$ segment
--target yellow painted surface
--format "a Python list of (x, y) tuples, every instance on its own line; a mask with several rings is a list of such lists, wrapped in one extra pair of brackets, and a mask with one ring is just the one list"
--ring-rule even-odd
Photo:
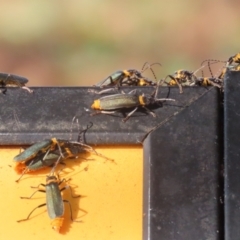
[(88, 161), (82, 159), (66, 160), (66, 165), (60, 174), (61, 178), (71, 178), (69, 184), (72, 188), (75, 195), (81, 194), (82, 198), (72, 198), (68, 190), (63, 191), (63, 198), (69, 200), (73, 209), (73, 218), (83, 222), (71, 222), (68, 204), (65, 204), (65, 211), (63, 227), (60, 234), (51, 229), (50, 222), (45, 206), (36, 210), (32, 215), (30, 220), (19, 223), (16, 221), (21, 219), (26, 218), (32, 209), (45, 202), (45, 193), (37, 192), (32, 199), (20, 199), (20, 195), (28, 197), (35, 191), (29, 186), (37, 186), (41, 183), (45, 183), (45, 178), (51, 169), (47, 169), (30, 174), (26, 174), (18, 184), (14, 181), (19, 177), (13, 169), (14, 162), (12, 161), (13, 157), (19, 153), (19, 147), (12, 148), (8, 147), (0, 148), (0, 194), (1, 198), (0, 203), (1, 222), (0, 227), (0, 239), (52, 239), (50, 240), (59, 239), (109, 240), (138, 240), (142, 239), (142, 186), (143, 158), (142, 147), (113, 147), (107, 148), (101, 147), (95, 148), (98, 152), (114, 159), (114, 163), (93, 155), (84, 156), (93, 159)]

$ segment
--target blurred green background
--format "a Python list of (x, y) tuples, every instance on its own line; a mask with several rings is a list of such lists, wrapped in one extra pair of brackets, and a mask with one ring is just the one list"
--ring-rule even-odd
[[(190, 0), (175, 0), (165, 1), (153, 0), (129, 1), (95, 0), (44, 0), (38, 1), (28, 0), (1, 1), (0, 30), (0, 72), (6, 72), (26, 76), (30, 81), (28, 86), (76, 86), (93, 85), (117, 70), (134, 68), (140, 70), (145, 62), (160, 62), (162, 66), (153, 66), (158, 79), (162, 78), (178, 69), (197, 70), (204, 59), (213, 59), (226, 60), (232, 55), (240, 51), (239, 45), (240, 33), (240, 1), (228, 0), (213, 0), (209, 1), (203, 0), (194, 1)], [(153, 78), (149, 70), (143, 74), (148, 77)]]

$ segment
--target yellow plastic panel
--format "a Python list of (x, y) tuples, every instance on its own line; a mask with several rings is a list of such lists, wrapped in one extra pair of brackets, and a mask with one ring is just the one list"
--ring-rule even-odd
[(30, 174), (26, 174), (19, 183), (14, 182), (18, 177), (13, 168), (14, 164), (13, 157), (19, 153), (19, 148), (0, 148), (0, 185), (1, 193), (0, 210), (1, 214), (0, 235), (0, 239), (52, 239), (82, 239), (86, 240), (90, 239), (105, 240), (138, 240), (142, 239), (142, 188), (143, 157), (142, 148), (134, 146), (132, 147), (104, 147), (95, 149), (106, 156), (114, 159), (114, 162), (109, 161), (91, 154), (85, 157), (93, 160), (76, 159), (72, 160), (66, 160), (66, 165), (60, 174), (60, 178), (71, 179), (68, 184), (72, 187), (74, 195), (80, 194), (81, 198), (72, 198), (68, 190), (62, 192), (64, 199), (69, 200), (73, 209), (73, 218), (81, 222), (71, 222), (70, 217), (69, 206), (65, 203), (65, 213), (63, 226), (60, 233), (55, 232), (51, 227), (51, 220), (48, 216), (45, 206), (38, 209), (32, 214), (30, 220), (19, 223), (16, 221), (26, 218), (31, 211), (39, 205), (45, 203), (45, 193), (37, 192), (32, 199), (20, 199), (20, 195), (28, 197), (36, 190), (29, 187), (32, 186), (37, 186), (41, 183), (45, 183), (46, 175), (50, 172), (49, 168)]

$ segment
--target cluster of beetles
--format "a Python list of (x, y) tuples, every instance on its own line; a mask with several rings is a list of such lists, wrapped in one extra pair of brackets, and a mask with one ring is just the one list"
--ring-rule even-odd
[[(167, 101), (174, 101), (174, 99), (166, 98), (157, 98), (159, 86), (179, 86), (179, 93), (183, 93), (183, 86), (216, 86), (223, 92), (223, 81), (226, 70), (235, 71), (240, 71), (240, 53), (230, 57), (227, 61), (211, 60), (209, 59), (204, 61), (196, 72), (185, 70), (177, 70), (173, 75), (168, 75), (163, 79), (157, 81), (154, 73), (152, 69), (152, 65), (160, 63), (148, 64), (144, 64), (142, 71), (133, 69), (117, 71), (93, 86), (99, 87), (99, 92), (93, 92), (97, 94), (107, 93), (114, 91), (118, 91), (118, 93), (104, 96), (97, 99), (92, 103), (91, 108), (95, 111), (90, 115), (101, 114), (112, 114), (118, 111), (130, 109), (127, 116), (121, 120), (125, 122), (140, 108), (144, 109), (154, 117), (157, 115), (148, 108), (150, 105)], [(30, 199), (37, 192), (42, 192), (46, 193), (46, 202), (38, 206), (31, 211), (26, 218), (17, 221), (20, 222), (29, 220), (33, 212), (40, 207), (46, 206), (51, 222), (51, 227), (59, 233), (64, 221), (64, 202), (69, 205), (71, 221), (75, 221), (72, 216), (72, 212), (71, 203), (67, 200), (63, 199), (61, 193), (64, 189), (69, 189), (73, 198), (81, 197), (79, 195), (73, 196), (71, 188), (67, 183), (68, 180), (59, 178), (59, 171), (56, 171), (58, 164), (65, 164), (64, 160), (72, 158), (77, 158), (79, 154), (88, 152), (109, 159), (98, 152), (84, 142), (81, 137), (91, 126), (87, 126), (86, 130), (79, 132), (78, 140), (74, 141), (53, 138), (36, 143), (26, 149), (14, 157), (15, 166), (13, 167), (20, 176), (15, 182), (19, 182), (26, 173), (49, 167), (51, 172), (46, 177), (46, 184), (40, 184), (37, 190), (29, 197), (20, 197)], [(2, 93), (6, 94), (8, 87), (19, 87), (25, 89), (31, 94), (33, 91), (24, 85), (29, 81), (26, 78), (12, 74), (0, 73), (0, 85), (2, 89)], [(138, 93), (135, 88), (127, 94), (121, 90), (121, 86), (154, 86), (154, 91), (149, 97)], [(218, 76), (213, 76), (211, 69), (211, 65), (218, 62), (225, 62)], [(200, 77), (196, 75), (198, 71), (206, 66), (210, 69), (211, 77)], [(143, 76), (143, 72), (148, 68), (152, 71), (155, 81)], [(94, 90), (89, 90), (91, 93)], [(63, 187), (60, 186), (65, 183)]]

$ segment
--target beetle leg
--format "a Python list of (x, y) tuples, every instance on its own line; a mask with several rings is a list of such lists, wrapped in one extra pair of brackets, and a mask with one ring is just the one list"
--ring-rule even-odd
[(34, 192), (33, 193), (30, 197), (19, 197), (22, 199), (30, 199), (34, 196), (32, 195), (35, 195), (35, 193), (40, 192), (44, 192), (45, 193), (47, 191), (43, 190), (40, 189)]
[(100, 95), (104, 93), (108, 93), (109, 92), (114, 91), (117, 89), (115, 88), (108, 88), (110, 89), (106, 89), (99, 91), (100, 92), (93, 90), (95, 89), (89, 89), (88, 92), (98, 94)]
[(127, 94), (136, 94), (136, 89), (132, 90)]
[(175, 99), (167, 98), (161, 98), (159, 99), (155, 99), (156, 103), (158, 101), (177, 101)]
[(6, 94), (7, 90), (7, 87), (6, 86), (2, 86), (0, 87), (4, 90), (0, 91), (4, 94)]
[(179, 93), (183, 93), (183, 91), (182, 86), (176, 78), (175, 79), (175, 80), (179, 88)]
[(99, 114), (112, 114), (117, 112), (115, 111), (97, 111), (91, 114), (91, 116), (93, 116)]
[(32, 92), (34, 91), (25, 86), (21, 87), (21, 88), (26, 90), (30, 93), (34, 93)]
[(73, 195), (71, 187), (68, 185), (66, 186), (65, 186), (59, 190), (62, 191), (66, 189), (69, 189), (71, 194), (72, 199), (73, 198), (77, 198), (82, 196), (80, 195), (74, 195), (76, 196)]
[(39, 188), (39, 186), (47, 187), (46, 186), (46, 185), (41, 183), (40, 185), (39, 183), (39, 185), (35, 187), (36, 186), (31, 186), (31, 188)]
[(179, 88), (179, 92), (182, 93), (183, 93), (182, 85), (181, 85), (177, 79), (170, 75), (168, 75), (164, 80), (164, 82), (168, 84), (166, 81), (167, 78), (169, 77), (176, 82)]
[(26, 219), (17, 220), (17, 222), (21, 222), (24, 221), (29, 220), (29, 218), (34, 211), (38, 208), (42, 207), (46, 205), (46, 203), (42, 204), (33, 209), (29, 214)]
[(127, 115), (128, 116), (121, 121), (126, 122), (133, 113), (137, 111), (138, 107), (137, 107)]
[(63, 202), (68, 203), (70, 211), (70, 216), (72, 221), (77, 222), (83, 222), (80, 220), (73, 220), (72, 213), (72, 208), (70, 202), (67, 200), (63, 200)]
[(154, 117), (156, 117), (156, 114), (152, 111), (146, 107), (144, 106), (142, 106), (144, 109)]
[(16, 180), (15, 181), (15, 182), (19, 182), (20, 180), (27, 171), (29, 170), (28, 167), (26, 167), (19, 178)]

